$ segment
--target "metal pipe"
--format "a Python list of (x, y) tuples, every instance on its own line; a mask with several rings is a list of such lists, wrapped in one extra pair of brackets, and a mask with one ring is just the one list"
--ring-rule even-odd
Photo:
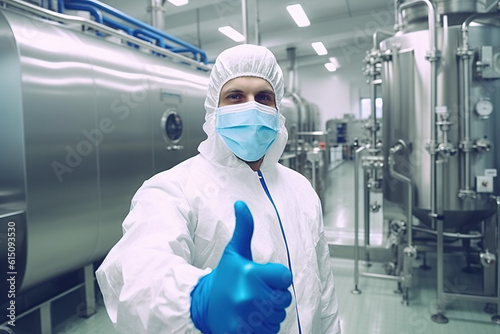
[(247, 4), (246, 0), (241, 0), (242, 14), (242, 19), (243, 35), (245, 38), (244, 43), (247, 43), (248, 41), (248, 21), (247, 8)]
[(399, 0), (394, 0), (394, 15), (395, 23), (394, 30), (396, 31), (400, 31), (402, 28), (402, 18), (400, 13), (398, 9), (399, 7)]
[(165, 29), (164, 28), (164, 19), (163, 15), (164, 9), (162, 5), (162, 0), (147, 0), (149, 4), (147, 8), (148, 12), (150, 12), (151, 20), (151, 25), (155, 28), (161, 30)]
[(197, 31), (197, 46), (201, 48), (201, 39), (200, 22), (200, 9), (198, 8), (196, 9), (196, 13)]
[(497, 11), (500, 10), (500, 1), (495, 1), (491, 3), (490, 6), (486, 8), (485, 12), (489, 12), (496, 8)]
[(368, 247), (370, 244), (370, 192), (368, 186), (369, 178), (370, 174), (363, 168), (363, 195), (364, 210), (363, 208), (364, 216), (364, 237), (365, 255), (365, 259), (368, 263), (370, 260)]
[(462, 61), (463, 61), (463, 65), (464, 75), (463, 73), (464, 81), (464, 87), (465, 91), (464, 102), (464, 136), (463, 140), (467, 145), (468, 147), (465, 151), (465, 165), (464, 186), (465, 190), (470, 190), (471, 180), (471, 163), (470, 152), (472, 144), (471, 142), (470, 133), (471, 114), (470, 107), (470, 95), (469, 97), (470, 87), (469, 83), (470, 81), (470, 66), (469, 57), (464, 57)]
[[(376, 85), (381, 84), (381, 80), (377, 80), (378, 71), (377, 70), (377, 59), (380, 59), (377, 57), (378, 43), (378, 35), (381, 33), (393, 37), (394, 33), (382, 30), (378, 30), (373, 33), (372, 39), (373, 41), (373, 46), (372, 51), (370, 55), (370, 64), (369, 62), (370, 70), (369, 72), (370, 80), (371, 111), (370, 120), (371, 118), (370, 134), (371, 140), (371, 148), (372, 152), (376, 152), (377, 140), (377, 134), (378, 128), (376, 116)], [(376, 173), (375, 169), (372, 169), (372, 173), (375, 178)]]
[(390, 32), (382, 30), (378, 30), (374, 32), (372, 37), (373, 45), (372, 50), (379, 50), (378, 43), (378, 34), (383, 34), (391, 37), (394, 36), (394, 32)]
[(317, 160), (315, 159), (311, 160), (310, 161), (312, 165), (312, 173), (311, 182), (313, 186), (313, 189), (318, 192), (317, 182), (316, 177), (317, 179), (316, 172), (316, 164)]
[(296, 48), (294, 47), (290, 47), (286, 49), (287, 53), (288, 65), (288, 90), (291, 92), (295, 93), (296, 91)]
[(416, 250), (413, 244), (413, 225), (412, 221), (413, 213), (412, 215), (413, 201), (413, 184), (411, 179), (395, 171), (395, 161), (394, 157), (396, 153), (401, 153), (406, 149), (406, 145), (404, 141), (400, 139), (389, 151), (388, 163), (390, 175), (396, 179), (407, 184), (407, 190), (408, 188), (406, 211), (407, 216), (406, 220), (407, 232), (407, 245), (403, 251), (404, 258), (403, 263), (403, 271), (404, 275), (403, 286), (404, 284), (403, 295), (404, 303), (408, 304), (408, 290), (411, 284), (412, 268), (412, 261), (416, 255)]
[(366, 272), (361, 274), (362, 276), (374, 278), (386, 279), (391, 280), (398, 281), (400, 282), (404, 280), (402, 276), (397, 276), (380, 274), (372, 273), (366, 273)]
[(431, 50), (437, 50), (436, 25), (436, 11), (434, 5), (434, 3), (428, 0), (417, 0), (405, 3), (400, 5), (398, 11), (400, 21), (402, 17), (402, 11), (407, 8), (415, 5), (421, 3), (425, 3), (428, 8), (428, 22), (430, 34), (430, 46)]
[(260, 32), (259, 28), (260, 22), (259, 1), (259, 0), (255, 0), (255, 43), (256, 45), (260, 45)]
[[(444, 263), (444, 239), (443, 241), (444, 233), (444, 222), (442, 219), (436, 220), (436, 218), (432, 218), (436, 222), (437, 248), (437, 300), (443, 300), (444, 292), (443, 286), (444, 278), (444, 271), (443, 267)], [(431, 317), (438, 319), (442, 319), (447, 322), (448, 322), (444, 314), (444, 303), (437, 303), (437, 313)]]
[(376, 73), (375, 64), (373, 64), (373, 71), (370, 84), (371, 104), (371, 116), (370, 114), (371, 122), (371, 127), (370, 131), (371, 141), (371, 149), (373, 152), (376, 148), (377, 136), (377, 131), (376, 108), (376, 83), (375, 85)]
[(408, 246), (413, 246), (412, 231), (412, 221), (413, 213), (412, 215), (413, 201), (413, 184), (411, 179), (406, 176), (395, 171), (395, 162), (394, 155), (398, 153), (402, 153), (406, 148), (406, 144), (402, 140), (398, 140), (400, 141), (389, 150), (389, 155), (388, 159), (390, 175), (396, 179), (401, 181), (407, 184), (408, 194), (406, 215)]
[[(299, 111), (298, 124), (302, 126), (305, 120), (302, 119), (303, 114), (305, 114), (306, 110), (305, 103), (304, 105), (303, 99), (295, 92), (291, 91), (289, 92), (293, 99), (298, 103), (299, 107)], [(298, 133), (299, 132), (306, 130), (310, 130), (308, 129), (304, 129), (299, 127), (298, 129)]]
[[(479, 239), (483, 237), (483, 234), (479, 233), (475, 234), (467, 234), (457, 233), (443, 232), (444, 237), (460, 239)], [(437, 235), (437, 234), (436, 230), (428, 229), (415, 226), (412, 228), (416, 231), (418, 231), (435, 235)]]
[(460, 58), (459, 76), (461, 77), (460, 88), (461, 95), (460, 98), (463, 109), (463, 137), (460, 142), (464, 155), (464, 160), (462, 168), (463, 172), (461, 179), (460, 191), (459, 195), (462, 197), (472, 194), (471, 187), (471, 153), (473, 146), (470, 136), (471, 119), (470, 84), (471, 80), (472, 66), (470, 60), (473, 54), (469, 44), (469, 25), (475, 20), (479, 18), (498, 17), (498, 13), (477, 13), (470, 16), (463, 22), (461, 27), (462, 35), (462, 46), (456, 51)]
[(296, 92), (296, 48), (294, 47), (290, 47), (286, 49), (287, 53), (287, 57), (289, 62), (288, 65), (288, 87), (290, 91), (291, 92)]
[(354, 230), (355, 235), (354, 238), (354, 289), (350, 292), (356, 294), (360, 294), (361, 290), (358, 289), (359, 281), (359, 199), (359, 170), (361, 165), (360, 162), (360, 154), (366, 147), (362, 146), (355, 151), (355, 167), (354, 172), (355, 176), (354, 181), (354, 207), (355, 205), (354, 222), (355, 223)]
[(293, 161), (294, 163), (292, 167), (295, 171), (298, 171), (299, 166), (299, 162), (298, 145), (298, 141), (297, 128), (295, 124), (293, 124), (290, 129), (291, 134), (290, 135), (291, 139), (292, 137), (293, 150), (295, 157), (295, 158)]
[(319, 136), (323, 136), (328, 134), (328, 132), (326, 131), (300, 131), (302, 132), (297, 132), (298, 135), (302, 135)]
[(52, 326), (51, 315), (52, 315), (50, 303), (46, 303), (42, 304), (39, 310), (40, 322), (40, 330), (41, 334), (51, 334), (52, 332)]
[(463, 294), (452, 292), (454, 293), (449, 293), (445, 292), (442, 297), (446, 299), (444, 300), (460, 300), (474, 302), (496, 303), (497, 302), (496, 297), (484, 296), (479, 295)]
[(85, 266), (83, 270), (84, 274), (84, 281), (85, 305), (83, 313), (84, 317), (89, 317), (96, 313), (95, 287), (94, 279), (94, 274), (95, 270), (92, 263)]
[(496, 287), (497, 285), (496, 297), (497, 311), (496, 315), (492, 316), (492, 321), (493, 321), (498, 324), (500, 324), (500, 262), (499, 264), (498, 260), (500, 257), (500, 197), (494, 197), (495, 200), (497, 205), (497, 214), (496, 212), (497, 218), (497, 228), (496, 226), (497, 234), (496, 242), (497, 250), (497, 264), (496, 262), (497, 270), (497, 282)]
[(368, 183), (370, 179), (370, 175), (363, 167), (363, 203), (364, 223), (365, 235), (364, 239), (365, 249), (365, 260), (367, 265), (370, 265), (370, 252), (368, 248), (370, 245), (370, 191), (368, 188)]
[(157, 46), (127, 34), (119, 30), (116, 30), (90, 20), (81, 17), (62, 14), (33, 5), (23, 1), (15, 0), (0, 0), (0, 2), (26, 11), (33, 14), (52, 19), (56, 21), (64, 23), (81, 24), (82, 26), (91, 28), (122, 39), (150, 50), (175, 60), (185, 63), (187, 63), (197, 68), (208, 71), (211, 69), (202, 63), (192, 59)]

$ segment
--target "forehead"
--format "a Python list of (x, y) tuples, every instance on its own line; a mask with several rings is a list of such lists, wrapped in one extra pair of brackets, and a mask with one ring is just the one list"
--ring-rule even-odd
[(221, 89), (221, 92), (232, 90), (251, 91), (256, 91), (268, 90), (273, 91), (271, 84), (267, 80), (257, 77), (246, 76), (242, 77), (239, 77), (232, 79), (225, 83)]

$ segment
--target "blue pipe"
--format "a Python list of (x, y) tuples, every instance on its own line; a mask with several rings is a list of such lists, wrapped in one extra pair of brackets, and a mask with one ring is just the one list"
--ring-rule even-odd
[[(128, 35), (132, 35), (134, 30), (124, 25), (113, 20), (108, 19), (107, 17), (103, 17), (103, 22), (105, 25), (118, 30), (122, 30), (128, 34)], [(126, 43), (128, 46), (136, 48), (136, 49), (139, 48), (139, 45), (131, 43), (132, 42), (127, 41)]]
[(164, 42), (162, 37), (149, 31), (142, 29), (137, 29), (132, 32), (133, 36), (141, 38), (140, 36), (145, 36), (151, 39), (156, 41), (155, 44), (163, 48), (166, 48), (171, 49), (171, 47), (167, 47)]
[[(60, 13), (64, 13), (65, 9), (64, 1), (60, 0), (58, 0), (58, 12)], [(51, 0), (47, 0), (50, 2), (51, 2)]]
[(127, 34), (132, 35), (133, 31), (134, 30), (124, 25), (113, 20), (111, 20), (105, 17), (103, 17), (103, 23), (108, 26), (112, 28), (125, 31)]
[(182, 46), (187, 50), (192, 53), (195, 59), (207, 63), (207, 56), (205, 52), (195, 46), (163, 32), (118, 10), (105, 4), (95, 0), (58, 0), (59, 7), (64, 9), (64, 4), (66, 4), (67, 8), (75, 8), (72, 6), (78, 5), (91, 6), (110, 14), (122, 20), (139, 27), (142, 28), (150, 34), (159, 36)]
[(91, 6), (83, 4), (79, 4), (75, 3), (76, 4), (66, 4), (66, 8), (68, 9), (75, 10), (88, 11), (93, 16), (95, 21), (101, 24), (103, 24), (103, 16), (101, 12), (97, 9)]

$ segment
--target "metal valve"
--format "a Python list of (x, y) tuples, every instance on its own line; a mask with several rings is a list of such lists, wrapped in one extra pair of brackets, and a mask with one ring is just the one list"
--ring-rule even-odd
[(406, 246), (403, 251), (405, 256), (409, 257), (410, 258), (415, 259), (417, 256), (417, 249), (413, 246)]
[(479, 152), (488, 152), (491, 150), (492, 146), (493, 145), (491, 141), (485, 138), (481, 138), (483, 139), (478, 139), (474, 144), (474, 148)]
[(447, 157), (452, 156), (455, 154), (456, 154), (457, 150), (451, 143), (442, 143), (438, 145), (438, 150), (443, 156)]
[(489, 250), (485, 250), (485, 252), (481, 252), (480, 254), (480, 258), (481, 264), (485, 267), (490, 267), (495, 265), (496, 261), (496, 256), (488, 251)]
[(404, 221), (398, 220), (394, 220), (390, 222), (390, 233), (394, 236), (398, 237), (402, 235), (406, 229), (406, 224)]
[(375, 213), (379, 211), (381, 207), (382, 206), (375, 201), (374, 203), (370, 205), (370, 207), (371, 211)]

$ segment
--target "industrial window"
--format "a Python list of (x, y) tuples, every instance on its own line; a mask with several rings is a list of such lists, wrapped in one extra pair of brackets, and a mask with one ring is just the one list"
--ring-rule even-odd
[[(360, 111), (359, 118), (362, 119), (366, 119), (370, 117), (371, 113), (371, 98), (361, 98), (360, 105)], [(376, 98), (376, 118), (382, 118), (382, 98)]]

